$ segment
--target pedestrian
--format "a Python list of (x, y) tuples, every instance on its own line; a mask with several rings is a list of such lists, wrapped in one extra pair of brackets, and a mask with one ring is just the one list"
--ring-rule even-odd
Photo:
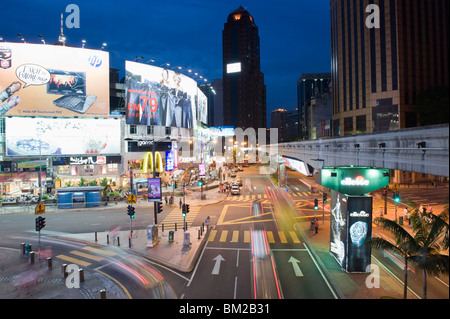
[(179, 206), (180, 210), (182, 207), (182, 201), (180, 197)]
[(166, 207), (168, 204), (168, 199), (166, 194), (165, 199)]
[(315, 217), (311, 219), (310, 224), (310, 231), (312, 232), (314, 231), (315, 221)]
[(383, 210), (380, 206), (379, 211), (379, 216), (380, 218), (383, 217)]
[(207, 229), (206, 227), (207, 231), (209, 231), (210, 219), (210, 218), (208, 215), (206, 219), (205, 218), (205, 222)]
[(317, 219), (315, 219), (314, 226), (315, 230), (315, 234), (319, 234), (318, 233), (319, 224)]
[(408, 212), (407, 208), (404, 208), (403, 212), (405, 221), (408, 220)]

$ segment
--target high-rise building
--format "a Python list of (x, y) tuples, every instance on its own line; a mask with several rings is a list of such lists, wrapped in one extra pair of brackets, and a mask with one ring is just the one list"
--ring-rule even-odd
[(417, 126), (419, 117), (414, 105), (418, 96), (428, 88), (449, 87), (449, 10), (450, 2), (446, 0), (425, 1), (421, 0), (330, 0), (333, 102), (333, 136), (385, 131)]
[(287, 138), (286, 131), (286, 117), (287, 113), (286, 109), (279, 108), (274, 110), (271, 113), (271, 128), (278, 128), (278, 142), (285, 142)]
[(266, 88), (264, 82), (264, 75), (260, 69), (260, 44), (258, 30), (253, 18), (248, 11), (240, 7), (229, 15), (227, 21), (224, 25), (223, 36), (223, 117), (225, 126), (229, 126), (240, 127), (244, 129), (251, 127), (256, 130), (267, 126), (266, 115)]
[(322, 95), (331, 91), (331, 73), (304, 73), (297, 79), (297, 90), (299, 125), (302, 139), (311, 139), (310, 133), (311, 123), (310, 119), (311, 109), (311, 100), (316, 97), (322, 96)]

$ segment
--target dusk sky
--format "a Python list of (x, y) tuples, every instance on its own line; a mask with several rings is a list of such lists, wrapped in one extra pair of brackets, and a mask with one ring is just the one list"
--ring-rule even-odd
[(211, 81), (217, 78), (222, 78), (222, 32), (228, 15), (240, 6), (244, 7), (252, 15), (259, 30), (261, 54), (261, 69), (265, 76), (265, 82), (267, 89), (267, 107), (269, 120), (271, 110), (281, 107), (291, 110), (297, 107), (296, 81), (302, 73), (331, 72), (329, 0), (182, 0), (160, 1), (73, 0), (69, 1), (26, 0), (24, 1), (11, 1), (2, 7), (2, 19), (0, 19), (0, 36), (6, 42), (21, 42), (18, 32), (23, 35), (27, 43), (40, 43), (40, 33), (48, 44), (53, 44), (57, 41), (60, 30), (60, 14), (64, 13), (64, 22), (70, 13), (65, 13), (67, 4), (77, 4), (80, 9), (80, 28), (69, 29), (65, 26), (64, 33), (70, 46), (81, 47), (81, 40), (86, 39), (86, 48), (100, 49), (103, 41), (107, 43), (106, 51), (110, 52), (110, 66), (121, 70), (124, 75), (124, 61), (144, 57), (140, 62), (156, 59), (155, 66), (168, 62), (173, 66), (181, 66), (186, 69), (191, 68)]

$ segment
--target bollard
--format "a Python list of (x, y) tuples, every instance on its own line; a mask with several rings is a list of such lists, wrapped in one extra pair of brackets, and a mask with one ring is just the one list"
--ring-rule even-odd
[(164, 224), (162, 224), (162, 232), (164, 232)]
[(109, 237), (109, 233), (107, 236), (107, 244), (111, 243), (110, 242)]
[(99, 241), (98, 240), (97, 236), (97, 232), (95, 232), (95, 242)]
[(175, 223), (175, 231), (177, 231), (177, 223)]
[(34, 264), (35, 254), (34, 250), (33, 252), (32, 250), (29, 255), (30, 257), (30, 264)]
[(84, 282), (84, 270), (81, 268), (78, 269), (79, 273), (79, 281), (80, 283)]
[(100, 298), (102, 299), (106, 299), (106, 292), (103, 288), (101, 291), (100, 289)]
[(201, 231), (199, 228), (198, 233), (198, 239), (201, 239)]
[(21, 248), (22, 254), (25, 254), (25, 243), (21, 243), (20, 246), (21, 244)]
[(46, 260), (47, 260), (47, 264), (48, 270), (52, 270), (52, 257), (47, 257)]
[(61, 269), (62, 273), (62, 277), (65, 278), (68, 276), (66, 269), (67, 268), (67, 264), (62, 264)]
[(118, 242), (118, 246), (120, 246), (120, 237), (117, 237)]
[(131, 240), (132, 240), (130, 235), (129, 240), (129, 248), (131, 248)]

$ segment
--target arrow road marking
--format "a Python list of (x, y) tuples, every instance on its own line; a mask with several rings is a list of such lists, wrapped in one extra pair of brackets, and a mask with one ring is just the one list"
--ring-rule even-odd
[(291, 256), (291, 257), (288, 262), (292, 264), (296, 277), (302, 277), (303, 275), (303, 274), (298, 264), (300, 261), (295, 258)]
[(220, 271), (220, 264), (222, 261), (226, 261), (225, 260), (220, 254), (212, 260), (216, 261), (214, 267), (212, 271), (212, 275), (218, 275)]

